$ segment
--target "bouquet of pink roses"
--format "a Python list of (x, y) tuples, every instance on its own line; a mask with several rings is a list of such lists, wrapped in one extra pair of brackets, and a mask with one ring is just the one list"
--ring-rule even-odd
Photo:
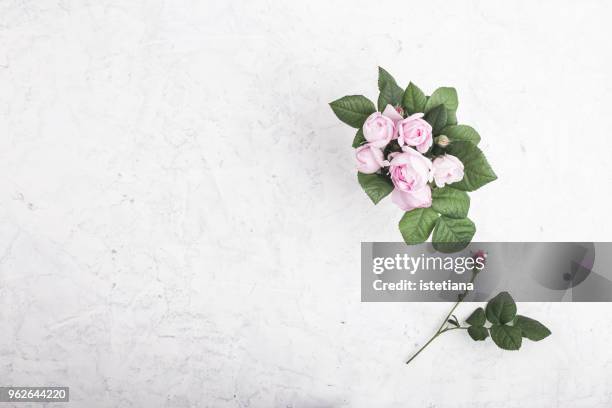
[(472, 127), (458, 124), (456, 114), (458, 103), (456, 89), (442, 86), (427, 97), (413, 82), (404, 90), (398, 86), (394, 78), (385, 69), (379, 68), (378, 86), (380, 91), (378, 102), (378, 112), (372, 102), (362, 95), (345, 96), (331, 103), (331, 108), (340, 120), (358, 130), (353, 142), (355, 149), (359, 183), (370, 198), (376, 204), (390, 193), (393, 202), (401, 209), (406, 212), (400, 221), (399, 228), (406, 243), (413, 244), (425, 242), (433, 232), (432, 242), (435, 248), (443, 252), (454, 252), (467, 246), (475, 233), (475, 224), (467, 217), (470, 201), (467, 191), (473, 191), (494, 180), (496, 176), (478, 145), (481, 137)]
[[(378, 99), (378, 111), (371, 101), (360, 95), (345, 96), (331, 103), (331, 107), (339, 119), (358, 130), (353, 142), (360, 185), (375, 204), (390, 194), (393, 202), (405, 212), (398, 225), (406, 244), (424, 243), (432, 233), (433, 247), (442, 252), (455, 252), (467, 247), (475, 233), (475, 224), (467, 218), (470, 202), (467, 192), (475, 190), (497, 178), (478, 145), (481, 137), (472, 127), (458, 124), (456, 114), (458, 103), (457, 94), (454, 88), (444, 87), (436, 89), (431, 96), (426, 96), (413, 82), (403, 91), (388, 72), (379, 67), (378, 85), (380, 92)], [(486, 310), (479, 306), (466, 320), (463, 326), (453, 313), (468, 294), (467, 289), (458, 299), (435, 333), (407, 362), (408, 364), (439, 336), (450, 331), (465, 330), (474, 341), (482, 341), (490, 336), (497, 346), (506, 350), (519, 350), (522, 344), (522, 337), (538, 342), (552, 334), (548, 328), (536, 320), (517, 314), (516, 305), (510, 293), (502, 292), (487, 302)], [(480, 261), (480, 266), (472, 269), (471, 284), (482, 270), (487, 255), (479, 250), (472, 256)]]

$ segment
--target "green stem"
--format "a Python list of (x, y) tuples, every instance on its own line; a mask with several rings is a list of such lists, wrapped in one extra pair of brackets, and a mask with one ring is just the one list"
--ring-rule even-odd
[(422, 352), (429, 344), (441, 334), (442, 333), (438, 331), (434, 336), (432, 336), (418, 351), (405, 363), (408, 364)]
[(441, 331), (441, 333), (443, 333), (449, 331), (460, 329), (466, 330), (470, 327), (466, 326), (461, 326), (457, 327), (448, 327)]
[(437, 332), (427, 342), (405, 363), (408, 364), (419, 354), (436, 338), (445, 332), (460, 329), (468, 329), (468, 327), (461, 326), (459, 327), (448, 327), (442, 330)]
[[(415, 358), (434, 340), (439, 336), (444, 333), (448, 331), (459, 329), (468, 329), (468, 327), (461, 326), (457, 327), (448, 327), (448, 321), (454, 311), (458, 306), (465, 298), (467, 296), (468, 290), (466, 289), (462, 295), (460, 295), (457, 301), (449, 312), (436, 332), (410, 359), (405, 363), (408, 364)], [(469, 283), (473, 283), (476, 277), (477, 273), (475, 270), (472, 270), (472, 275)]]

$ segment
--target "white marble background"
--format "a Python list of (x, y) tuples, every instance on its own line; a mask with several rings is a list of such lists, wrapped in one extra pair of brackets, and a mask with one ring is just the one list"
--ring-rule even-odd
[(610, 240), (612, 65), (612, 5), (605, 1), (266, 1), (139, 1), (1, 0), (0, 17), (0, 385), (65, 385), (71, 388), (72, 407), (384, 407), (472, 408), (505, 407), (611, 407), (612, 399), (611, 304), (520, 304), (521, 310), (547, 323), (554, 334), (543, 343), (527, 343), (519, 353), (505, 352), (454, 333), (442, 338), (408, 368), (402, 362), (439, 322), (447, 304), (361, 304), (359, 292), (360, 241), (399, 241), (396, 223), (402, 214), (389, 202), (374, 208), (355, 182), (350, 143), (354, 132), (335, 118), (326, 103), (346, 94), (362, 93), (376, 99), (376, 66), (383, 65), (404, 85), (411, 79), (429, 92), (441, 85), (455, 85), (460, 95), (459, 119), (478, 128), (499, 180), (472, 195), (471, 218), (478, 223), (477, 240)]

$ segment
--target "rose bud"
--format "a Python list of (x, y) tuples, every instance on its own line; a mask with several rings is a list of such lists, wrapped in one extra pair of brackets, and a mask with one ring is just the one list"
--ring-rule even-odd
[(434, 159), (433, 164), (433, 175), (436, 186), (442, 188), (446, 184), (454, 183), (462, 180), (464, 175), (464, 165), (458, 158), (449, 154), (445, 154)]
[(487, 253), (483, 250), (477, 250), (472, 256), (476, 263), (475, 267), (478, 271), (479, 270), (483, 269), (486, 263), (487, 255)]
[(445, 148), (443, 147), (447, 147), (450, 143), (450, 139), (447, 136), (443, 135), (441, 135), (435, 138), (435, 143), (439, 146)]
[(376, 172), (383, 166), (384, 162), (384, 158), (383, 153), (380, 148), (374, 147), (371, 143), (358, 147), (355, 152), (356, 158), (357, 170), (362, 173), (367, 174), (372, 174)]

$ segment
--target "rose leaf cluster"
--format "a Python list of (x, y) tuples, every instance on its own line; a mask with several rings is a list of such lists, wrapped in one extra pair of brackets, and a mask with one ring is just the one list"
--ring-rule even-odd
[(379, 68), (377, 106), (363, 95), (346, 96), (329, 104), (339, 120), (357, 129), (353, 142), (359, 184), (375, 204), (387, 196), (405, 213), (399, 223), (399, 229), (406, 243), (413, 244), (425, 242), (431, 236), (435, 248), (444, 252), (455, 252), (467, 246), (475, 233), (475, 225), (467, 216), (471, 200), (466, 192), (472, 192), (497, 178), (479, 147), (480, 136), (472, 127), (457, 123), (458, 98), (455, 88), (445, 87), (438, 88), (428, 97), (412, 82), (403, 90), (386, 70)]
[[(490, 335), (495, 344), (500, 348), (507, 350), (519, 350), (522, 344), (522, 338), (526, 338), (532, 341), (539, 341), (549, 336), (551, 332), (548, 328), (538, 321), (528, 317), (517, 315), (517, 307), (511, 295), (507, 292), (501, 292), (490, 300), (487, 304), (485, 310), (481, 307), (478, 308), (465, 320), (468, 325), (467, 331), (470, 337), (476, 341), (481, 341), (486, 339)], [(490, 327), (484, 326), (488, 320)]]

